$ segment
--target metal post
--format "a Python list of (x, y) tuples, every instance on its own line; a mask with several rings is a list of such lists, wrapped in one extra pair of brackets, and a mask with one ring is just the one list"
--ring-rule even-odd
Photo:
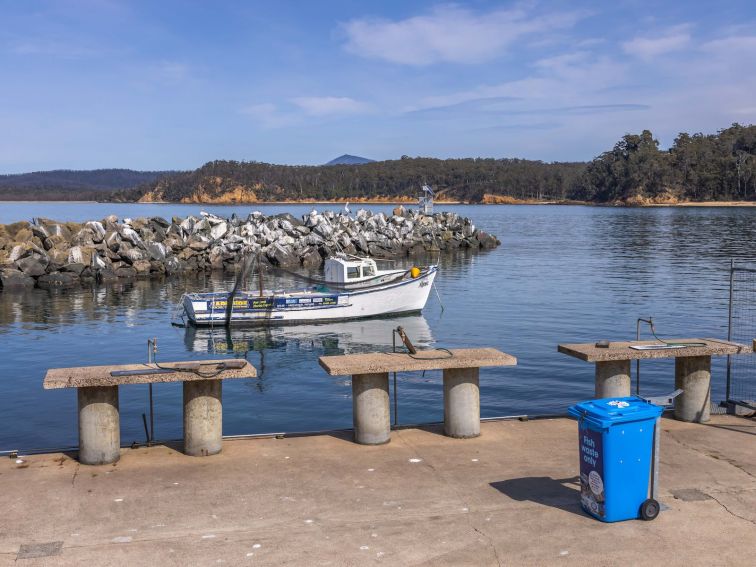
[[(393, 371), (393, 390), (394, 412), (394, 427), (398, 426), (398, 407), (397, 384), (397, 373)], [(392, 352), (396, 354), (396, 336), (397, 332), (395, 328), (392, 331)]]
[(658, 501), (659, 466), (660, 456), (660, 440), (661, 418), (657, 418), (654, 427), (653, 458), (652, 484), (651, 491), (651, 498)]
[[(652, 332), (654, 328), (653, 323), (653, 317), (649, 317), (648, 319), (638, 318), (636, 322), (636, 341), (640, 341), (640, 325), (642, 321), (650, 325)], [(640, 397), (640, 359), (636, 359), (636, 395)]]
[[(640, 396), (640, 359), (636, 359), (636, 396)], [(640, 326), (641, 320), (639, 317), (636, 322), (636, 341), (640, 341)]]
[[(729, 302), (728, 311), (728, 333), (727, 340), (731, 342), (732, 336), (732, 324), (733, 302), (733, 291), (734, 279), (735, 263), (734, 259), (731, 259), (730, 272)], [(726, 369), (726, 402), (730, 402), (731, 374), (731, 356), (727, 354)]]
[[(148, 387), (149, 402), (150, 424), (150, 429), (148, 439), (148, 445), (152, 445), (154, 442), (154, 414), (153, 391), (153, 384), (149, 382)], [(157, 352), (157, 337), (153, 337), (152, 339), (148, 339), (147, 344), (147, 352), (148, 364), (151, 364), (155, 362), (155, 355)]]

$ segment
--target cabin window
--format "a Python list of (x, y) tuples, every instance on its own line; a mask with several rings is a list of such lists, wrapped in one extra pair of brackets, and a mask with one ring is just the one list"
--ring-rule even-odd
[(375, 272), (374, 267), (370, 264), (367, 264), (363, 265), (363, 276), (366, 277), (375, 276)]
[(360, 268), (358, 267), (348, 266), (347, 269), (347, 278), (350, 279), (355, 279), (360, 278)]

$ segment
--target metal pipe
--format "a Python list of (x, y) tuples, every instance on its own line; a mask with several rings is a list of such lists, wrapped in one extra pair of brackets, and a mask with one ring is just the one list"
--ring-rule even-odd
[[(154, 443), (155, 436), (154, 435), (154, 413), (153, 390), (153, 384), (149, 382), (148, 387), (149, 402), (150, 424), (150, 428), (148, 436), (148, 445)], [(158, 347), (157, 346), (157, 336), (147, 340), (148, 352), (147, 361), (150, 365), (155, 362)]]
[[(731, 257), (730, 270), (729, 293), (728, 318), (728, 331), (727, 340), (731, 342), (732, 334), (732, 325), (733, 303), (733, 287), (734, 283), (735, 261)], [(726, 367), (726, 402), (730, 402), (731, 384), (731, 356), (727, 354)]]
[[(640, 326), (641, 322), (649, 324), (653, 332), (654, 325), (653, 322), (653, 318), (649, 317), (648, 319), (638, 318), (636, 322), (636, 341), (640, 341)], [(636, 395), (639, 396), (640, 394), (640, 359), (636, 359)]]

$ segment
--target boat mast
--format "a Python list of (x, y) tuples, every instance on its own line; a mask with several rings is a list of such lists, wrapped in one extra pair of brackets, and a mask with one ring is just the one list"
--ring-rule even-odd
[(263, 269), (262, 262), (261, 263), (258, 255), (258, 268), (259, 290), (259, 296), (261, 299), (264, 295)]

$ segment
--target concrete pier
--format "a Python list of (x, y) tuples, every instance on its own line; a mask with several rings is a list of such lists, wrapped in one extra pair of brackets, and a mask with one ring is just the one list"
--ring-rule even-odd
[(713, 414), (710, 424), (694, 424), (662, 418), (659, 500), (668, 507), (654, 522), (632, 521), (605, 525), (580, 510), (577, 423), (570, 419), (483, 422), (480, 437), (462, 442), (443, 436), (441, 426), (395, 430), (392, 443), (368, 448), (351, 442), (351, 432), (331, 432), (325, 435), (225, 441), (223, 453), (214, 459), (195, 459), (167, 446), (123, 450), (118, 464), (84, 468), (68, 455), (59, 453), (0, 460), (4, 510), (0, 523), (0, 566), (171, 566), (302, 565), (446, 567), (516, 565), (560, 566), (666, 564), (672, 566), (751, 564), (756, 536), (756, 421)]
[(698, 356), (696, 357), (680, 357), (675, 359), (675, 388), (682, 389), (683, 393), (675, 399), (675, 417), (682, 421), (703, 423), (710, 421), (710, 392), (711, 370), (711, 356)]
[(443, 374), (444, 400), (444, 431), (447, 436), (455, 438), (472, 438), (480, 435), (480, 411), (479, 368), (464, 368), (462, 369), (444, 369)]
[(676, 358), (675, 385), (686, 392), (676, 399), (676, 415), (680, 420), (702, 422), (708, 420), (709, 410), (709, 389), (711, 356), (750, 354), (750, 349), (742, 344), (714, 338), (686, 338), (661, 341), (622, 341), (610, 342), (608, 347), (600, 347), (595, 343), (558, 344), (558, 352), (589, 362), (595, 363), (595, 392), (596, 398), (631, 396), (630, 360)]
[(356, 442), (362, 444), (381, 444), (390, 441), (390, 423), (388, 373), (433, 370), (444, 370), (444, 408), (445, 432), (449, 437), (466, 438), (478, 437), (480, 432), (479, 369), (484, 367), (517, 365), (517, 358), (493, 348), (443, 350), (429, 349), (412, 354), (404, 353), (369, 353), (320, 357), (319, 364), (331, 375), (337, 376), (352, 375), (354, 429)]
[(352, 376), (353, 420), (355, 442), (365, 445), (376, 445), (388, 443), (391, 435), (390, 420), (388, 373), (356, 374)]
[(201, 380), (183, 383), (183, 398), (184, 410), (183, 415), (184, 437), (184, 453), (191, 456), (207, 456), (220, 453), (222, 449), (222, 380)]
[(79, 439), (79, 459), (82, 464), (93, 465), (111, 464), (117, 462), (120, 457), (120, 424), (118, 386), (104, 386), (102, 387), (86, 387), (78, 389)]
[(252, 378), (256, 376), (256, 369), (245, 360), (227, 359), (221, 360), (191, 361), (157, 364), (137, 364), (114, 366), (95, 366), (49, 369), (43, 381), (44, 389), (77, 388), (79, 404), (80, 460), (83, 464), (97, 464), (112, 463), (118, 460), (120, 440), (118, 408), (118, 385), (178, 382), (184, 382), (184, 423), (186, 454), (200, 456), (216, 454), (222, 450), (222, 431), (221, 382), (225, 379)]
[(616, 360), (614, 361), (600, 361), (595, 363), (595, 397), (599, 399), (603, 398), (618, 397), (626, 397), (631, 395), (630, 360)]

